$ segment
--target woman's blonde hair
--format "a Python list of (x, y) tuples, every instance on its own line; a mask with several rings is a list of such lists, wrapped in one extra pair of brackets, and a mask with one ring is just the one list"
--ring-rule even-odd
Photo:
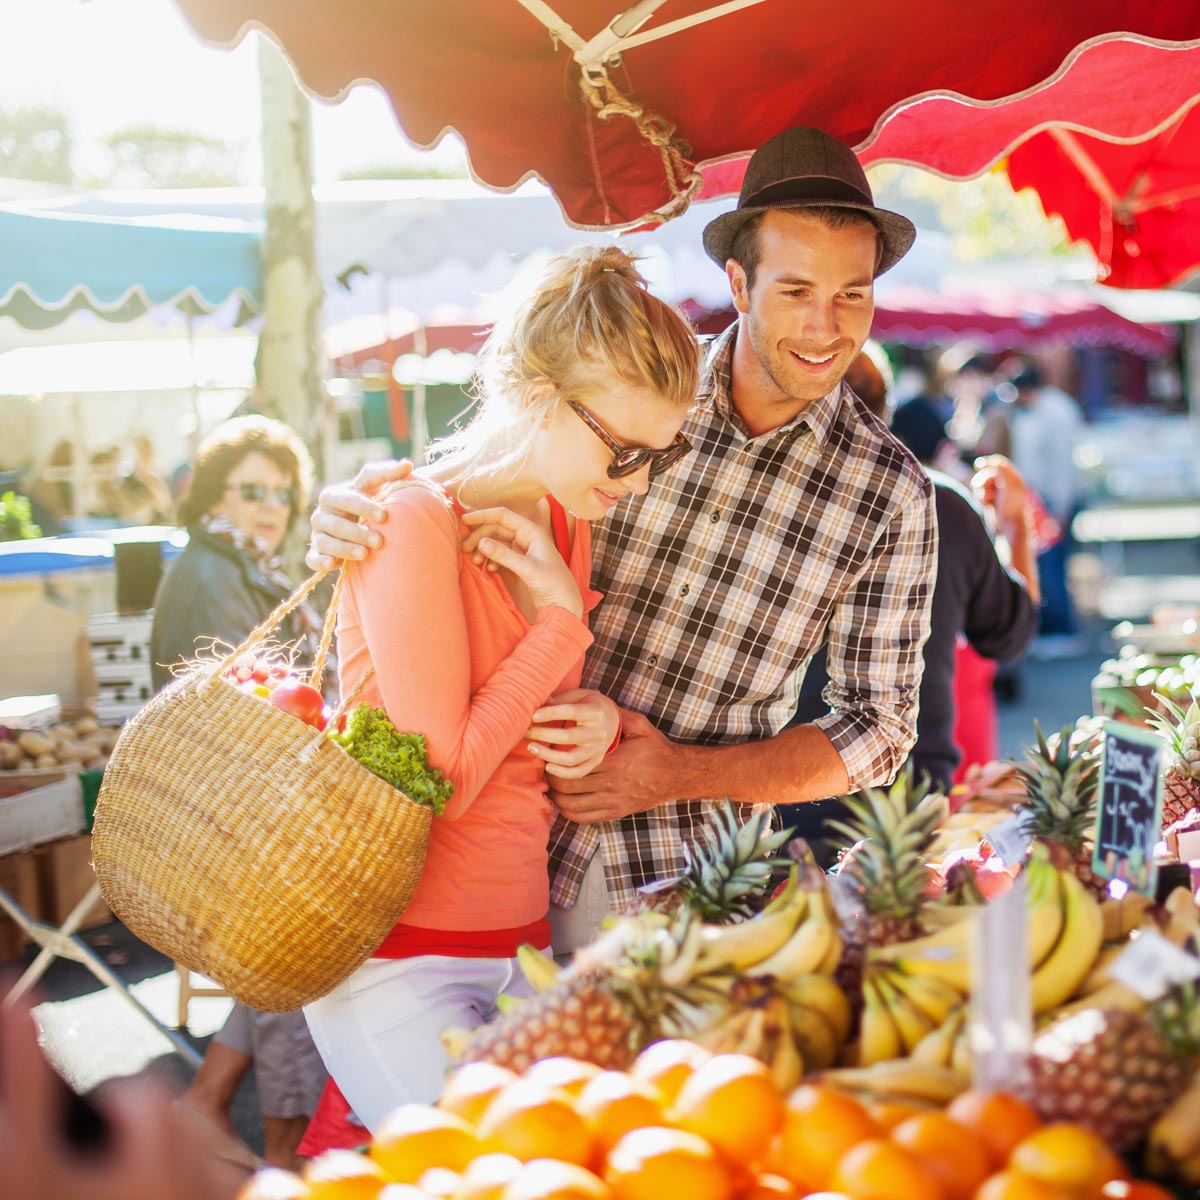
[(560, 394), (585, 404), (601, 382), (612, 379), (656, 394), (670, 407), (686, 408), (694, 404), (699, 382), (699, 350), (692, 328), (677, 310), (650, 293), (631, 256), (614, 246), (589, 245), (550, 259), (528, 293), (497, 321), (480, 355), (474, 387), (475, 412), (468, 424), (435, 442), (430, 454), (453, 461), (453, 478), (462, 480), (483, 462), (502, 467), (516, 464), (527, 451), (543, 418), (559, 401), (559, 395), (549, 390), (541, 400), (529, 397), (530, 385), (549, 382)]

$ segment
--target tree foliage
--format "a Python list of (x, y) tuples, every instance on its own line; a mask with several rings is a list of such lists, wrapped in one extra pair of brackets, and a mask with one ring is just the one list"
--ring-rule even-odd
[(244, 150), (242, 146), (191, 131), (140, 124), (125, 127), (110, 134), (105, 142), (112, 158), (106, 177), (98, 181), (102, 186), (120, 188), (195, 188), (244, 185), (248, 181), (244, 167)]
[(38, 107), (0, 109), (0, 177), (52, 184), (68, 185), (75, 181), (72, 163), (73, 142), (68, 116), (64, 113), (54, 109)]

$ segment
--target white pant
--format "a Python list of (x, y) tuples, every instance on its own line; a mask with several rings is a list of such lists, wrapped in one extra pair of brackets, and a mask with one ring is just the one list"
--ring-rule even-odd
[(608, 892), (602, 851), (598, 848), (590, 862), (581, 881), (575, 905), (565, 909), (551, 902), (548, 915), (553, 953), (560, 964), (568, 964), (575, 950), (591, 942), (599, 935), (603, 921), (612, 911)]
[(397, 960), (371, 959), (335, 990), (304, 1009), (314, 1041), (324, 1063), (359, 1120), (373, 1132), (387, 1113), (407, 1102), (434, 1103), (441, 1091), (449, 1061), (438, 1036), (447, 1027), (475, 1028), (497, 1016), (497, 997), (503, 995), (527, 996), (532, 992), (516, 959), (482, 959), (429, 955)]

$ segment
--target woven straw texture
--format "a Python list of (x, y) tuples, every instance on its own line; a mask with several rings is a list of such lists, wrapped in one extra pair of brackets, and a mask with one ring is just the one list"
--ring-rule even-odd
[[(147, 944), (220, 983), (234, 998), (262, 1011), (289, 1012), (328, 993), (369, 958), (405, 909), (419, 880), (433, 814), (364, 768), (322, 733), (219, 678), (219, 667), (195, 669), (157, 695), (125, 725), (107, 765), (98, 798), (92, 843), (94, 865), (104, 898), (117, 917)], [(279, 609), (261, 629), (274, 625)]]

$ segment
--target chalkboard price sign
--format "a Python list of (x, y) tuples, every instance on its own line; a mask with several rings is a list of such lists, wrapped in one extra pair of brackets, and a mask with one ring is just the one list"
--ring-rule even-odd
[(1093, 870), (1103, 877), (1120, 880), (1146, 895), (1154, 897), (1157, 869), (1154, 860), (1154, 847), (1160, 839), (1162, 793), (1161, 758), (1165, 743), (1153, 732), (1126, 724), (1106, 723), (1100, 771), (1093, 863)]

